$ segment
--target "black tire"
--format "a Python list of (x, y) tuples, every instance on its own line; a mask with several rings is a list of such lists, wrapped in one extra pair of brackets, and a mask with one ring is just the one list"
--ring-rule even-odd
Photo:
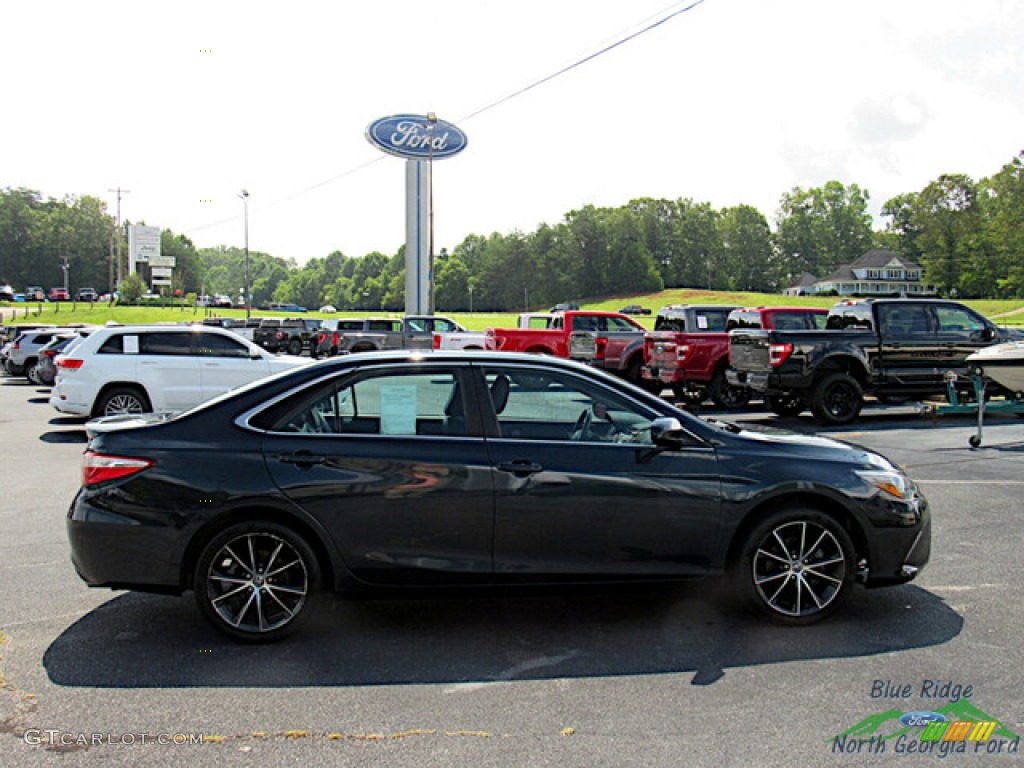
[(814, 388), (811, 398), (811, 408), (815, 418), (820, 423), (826, 425), (840, 425), (850, 423), (856, 419), (863, 405), (863, 391), (858, 381), (845, 372), (838, 372), (825, 376)]
[(143, 413), (151, 412), (152, 408), (144, 392), (137, 387), (115, 387), (105, 392), (94, 407), (93, 411), (95, 415), (102, 416)]
[(196, 563), (193, 583), (195, 596), (200, 612), (216, 629), (236, 640), (255, 643), (279, 640), (294, 631), (308, 615), (310, 602), (320, 587), (320, 572), (317, 560), (306, 540), (286, 526), (267, 521), (252, 521), (233, 525), (212, 538), (205, 546)]
[(757, 611), (782, 625), (806, 625), (821, 620), (837, 609), (852, 588), (856, 569), (854, 548), (849, 534), (834, 518), (813, 508), (795, 507), (778, 510), (771, 514), (751, 531), (744, 543), (734, 573), (741, 596)]
[(740, 409), (747, 405), (751, 397), (751, 390), (747, 387), (730, 385), (725, 376), (725, 370), (719, 370), (714, 375), (709, 385), (708, 392), (712, 400), (718, 407), (726, 409)]
[(764, 400), (766, 407), (778, 416), (795, 416), (801, 413), (806, 407), (806, 403), (802, 397), (792, 393), (782, 395), (765, 395)]
[(629, 361), (623, 373), (623, 377), (629, 382), (637, 386), (643, 386), (644, 380), (642, 374), (643, 359), (641, 354), (636, 354)]
[(707, 395), (706, 389), (698, 385), (683, 383), (675, 383), (670, 386), (676, 400), (690, 406), (701, 406)]
[(38, 379), (37, 375), (38, 359), (31, 358), (24, 363), (23, 374), (30, 383), (37, 384), (41, 383)]
[(301, 340), (293, 338), (288, 343), (287, 348), (290, 355), (297, 356), (301, 356), (303, 351), (303, 344)]

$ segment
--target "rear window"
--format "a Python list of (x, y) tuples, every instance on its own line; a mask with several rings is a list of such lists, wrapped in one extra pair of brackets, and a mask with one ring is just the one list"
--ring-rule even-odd
[(124, 338), (123, 334), (114, 334), (102, 343), (97, 352), (99, 354), (124, 354)]
[(734, 311), (728, 316), (726, 326), (726, 331), (730, 331), (736, 329), (758, 329), (762, 328), (761, 315), (759, 312), (744, 311)]

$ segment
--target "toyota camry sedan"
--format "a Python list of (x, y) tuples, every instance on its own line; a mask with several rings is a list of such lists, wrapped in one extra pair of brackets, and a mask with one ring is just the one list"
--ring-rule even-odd
[(903, 471), (878, 453), (821, 437), (760, 431), (700, 419), (621, 380), (580, 364), (548, 357), (479, 352), (367, 353), (335, 358), (270, 376), (167, 419), (148, 414), (114, 416), (90, 422), (80, 488), (68, 515), (73, 565), (89, 586), (177, 593), (192, 589), (201, 612), (214, 626), (239, 641), (269, 641), (291, 633), (316, 606), (312, 599), (319, 590), (384, 592), (420, 587), (664, 581), (731, 573), (740, 597), (771, 619), (786, 624), (809, 624), (832, 613), (856, 584), (877, 587), (908, 582), (927, 563), (931, 546), (927, 501)]

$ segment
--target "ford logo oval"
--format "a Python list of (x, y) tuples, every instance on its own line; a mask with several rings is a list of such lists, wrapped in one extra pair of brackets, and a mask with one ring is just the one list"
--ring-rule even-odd
[(928, 711), (917, 711), (904, 714), (898, 721), (903, 725), (909, 727), (924, 727), (933, 722), (945, 722), (947, 717), (936, 712)]
[(466, 135), (455, 125), (442, 120), (431, 120), (426, 116), (411, 114), (401, 114), (381, 118), (370, 124), (366, 130), (366, 136), (370, 143), (387, 153), (408, 159), (421, 160), (451, 157), (464, 149), (468, 142)]

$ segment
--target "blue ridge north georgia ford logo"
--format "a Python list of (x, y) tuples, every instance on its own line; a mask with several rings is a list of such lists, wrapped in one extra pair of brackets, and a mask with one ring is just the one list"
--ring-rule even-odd
[(411, 114), (401, 114), (381, 118), (371, 123), (366, 130), (366, 136), (370, 143), (387, 153), (408, 159), (419, 160), (435, 160), (453, 156), (465, 148), (468, 142), (466, 134), (453, 124), (439, 119), (432, 115), (426, 116)]

